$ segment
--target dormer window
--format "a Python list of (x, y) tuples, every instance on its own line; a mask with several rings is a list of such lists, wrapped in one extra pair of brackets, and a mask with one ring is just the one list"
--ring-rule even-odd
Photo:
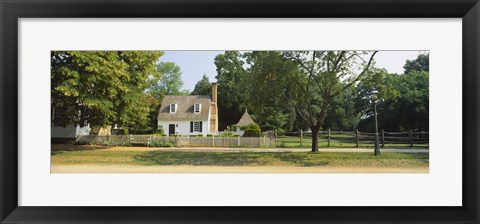
[(199, 112), (200, 114), (201, 108), (201, 104), (197, 103), (195, 104), (194, 105), (194, 113), (198, 114)]
[(177, 105), (178, 104), (170, 104), (170, 113), (176, 113)]

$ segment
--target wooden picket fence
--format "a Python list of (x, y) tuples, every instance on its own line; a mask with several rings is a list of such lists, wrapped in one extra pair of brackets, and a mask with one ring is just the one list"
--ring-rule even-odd
[(204, 137), (194, 136), (196, 137), (188, 136), (175, 136), (175, 137), (148, 135), (120, 135), (102, 136), (89, 135), (85, 136), (77, 136), (75, 143), (78, 144), (103, 145), (120, 146), (141, 145), (167, 147), (171, 146), (182, 147), (275, 147), (275, 138), (267, 136), (257, 137), (220, 137), (216, 136)]

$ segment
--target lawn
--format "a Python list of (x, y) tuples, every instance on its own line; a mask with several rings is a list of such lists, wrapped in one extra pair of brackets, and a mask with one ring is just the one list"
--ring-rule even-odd
[(348, 152), (320, 152), (316, 153), (306, 152), (186, 152), (164, 151), (128, 151), (100, 150), (65, 151), (52, 151), (52, 165), (83, 165), (87, 164), (96, 165), (126, 165), (149, 166), (178, 166), (182, 165), (197, 166), (276, 166), (309, 167), (317, 166), (324, 167), (367, 167), (400, 168), (428, 167), (429, 161), (429, 153), (383, 153), (379, 156), (373, 156), (372, 153)]

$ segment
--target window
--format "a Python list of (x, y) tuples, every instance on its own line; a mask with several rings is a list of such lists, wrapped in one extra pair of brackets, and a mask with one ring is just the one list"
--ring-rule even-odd
[(202, 122), (200, 121), (191, 121), (190, 124), (190, 132), (202, 132)]
[(176, 113), (176, 110), (177, 104), (170, 104), (170, 113)]
[(200, 122), (194, 122), (194, 132), (200, 132)]
[(198, 114), (199, 113), (200, 113), (201, 108), (201, 104), (197, 103), (195, 104), (194, 105), (194, 113)]
[(59, 107), (55, 107), (53, 110), (53, 114), (54, 114), (53, 118), (53, 122), (54, 126), (61, 126), (62, 124), (62, 120), (65, 114), (65, 112), (64, 108)]

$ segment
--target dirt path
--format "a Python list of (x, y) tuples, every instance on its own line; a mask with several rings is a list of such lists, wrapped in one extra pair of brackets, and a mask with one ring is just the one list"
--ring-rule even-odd
[(134, 166), (112, 165), (105, 166), (99, 165), (52, 165), (51, 169), (51, 173), (429, 173), (429, 167), (413, 168), (399, 168), (357, 167), (293, 167), (271, 166), (237, 166), (233, 167), (221, 166), (144, 166)]
[[(170, 151), (193, 152), (308, 152), (311, 150), (308, 148), (222, 148), (200, 147), (190, 147), (180, 148), (176, 147), (166, 148), (142, 147), (119, 147), (84, 145), (67, 145), (60, 144), (56, 145), (52, 145), (52, 150), (95, 150), (118, 151)], [(320, 148), (319, 151), (322, 152), (372, 152), (373, 154), (373, 149), (367, 148)], [(380, 152), (394, 152), (417, 153), (427, 153), (430, 151), (427, 149), (414, 149), (406, 148), (402, 149), (398, 148), (392, 149), (383, 148)]]

